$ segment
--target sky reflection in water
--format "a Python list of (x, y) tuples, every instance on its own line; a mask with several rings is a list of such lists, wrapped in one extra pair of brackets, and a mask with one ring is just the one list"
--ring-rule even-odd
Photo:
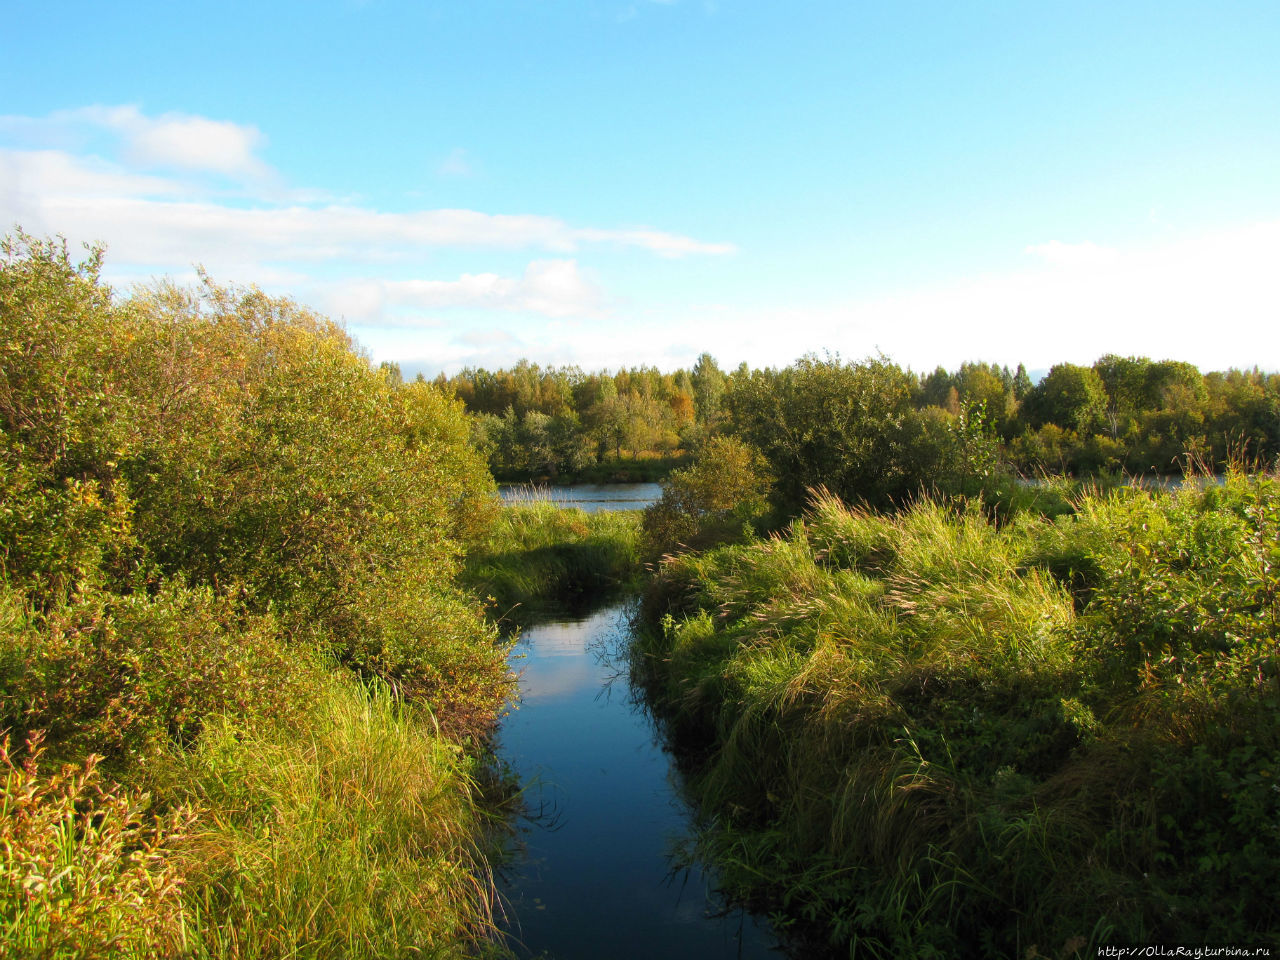
[(614, 605), (579, 621), (552, 622), (528, 628), (520, 642), (523, 704), (504, 721), (500, 749), (526, 785), (530, 810), (542, 814), (523, 831), (526, 854), (511, 867), (504, 892), (512, 902), (513, 933), (523, 941), (526, 957), (544, 951), (555, 960), (685, 958), (777, 958), (767, 931), (739, 913), (715, 918), (720, 905), (707, 891), (708, 881), (697, 869), (672, 877), (670, 852), (688, 827), (688, 812), (671, 787), (669, 759), (655, 742), (645, 710), (631, 702), (625, 678), (609, 684), (620, 668), (612, 661), (626, 629), (624, 608)]

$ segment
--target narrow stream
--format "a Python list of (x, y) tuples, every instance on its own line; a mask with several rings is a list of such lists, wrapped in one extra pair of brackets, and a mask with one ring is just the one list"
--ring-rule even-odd
[(673, 789), (671, 761), (657, 744), (647, 712), (632, 700), (625, 675), (613, 682), (616, 658), (627, 632), (625, 606), (613, 604), (583, 619), (548, 622), (526, 629), (519, 644), (522, 703), (503, 723), (499, 750), (523, 781), (532, 817), (523, 828), (524, 854), (509, 867), (503, 886), (511, 907), (507, 930), (519, 955), (557, 960), (723, 958), (778, 960), (767, 926), (739, 910), (723, 915), (708, 878), (695, 868), (672, 876), (671, 851), (689, 827), (689, 812)]

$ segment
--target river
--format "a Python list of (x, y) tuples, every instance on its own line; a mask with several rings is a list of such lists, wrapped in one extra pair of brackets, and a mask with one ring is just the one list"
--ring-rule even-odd
[(611, 510), (643, 509), (658, 500), (661, 495), (661, 486), (656, 483), (621, 483), (609, 484), (540, 485), (518, 484), (499, 484), (499, 493), (505, 504), (516, 504), (540, 501), (548, 501), (562, 507), (578, 508), (588, 512)]
[(739, 910), (723, 914), (710, 878), (695, 868), (673, 874), (671, 852), (690, 827), (690, 812), (673, 788), (673, 764), (658, 744), (649, 714), (632, 696), (619, 658), (628, 632), (626, 606), (614, 604), (581, 619), (551, 621), (527, 628), (517, 646), (522, 702), (503, 722), (498, 749), (526, 786), (527, 807), (533, 814), (522, 827), (522, 853), (506, 870), (501, 886), (509, 904), (508, 933), (520, 957), (544, 955), (552, 960), (655, 960), (778, 959), (767, 926)]

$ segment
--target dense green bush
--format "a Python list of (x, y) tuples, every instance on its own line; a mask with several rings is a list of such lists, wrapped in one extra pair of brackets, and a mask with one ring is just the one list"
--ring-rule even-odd
[[(462, 746), (482, 743), (512, 688), (501, 636), (456, 582), (464, 547), (482, 534), (496, 511), (492, 480), (472, 446), (461, 405), (430, 384), (405, 384), (369, 363), (337, 326), (285, 299), (205, 283), (195, 292), (162, 285), (120, 298), (99, 280), (100, 255), (75, 264), (63, 244), (21, 236), (5, 242), (0, 275), (0, 719), (18, 763), (0, 817), (14, 862), (46, 863), (45, 840), (12, 818), (65, 823), (65, 849), (103, 850), (103, 871), (67, 874), (79, 886), (63, 911), (57, 890), (38, 916), (22, 906), (25, 875), (6, 871), (0, 895), (9, 942), (85, 943), (99, 932), (128, 956), (166, 950), (176, 923), (191, 956), (315, 956), (338, 948), (347, 956), (460, 955), (489, 928), (487, 875), (473, 845), (458, 854), (477, 818)], [(239, 860), (241, 838), (223, 827), (235, 822), (272, 837), (283, 805), (268, 793), (248, 801), (259, 814), (244, 820), (218, 787), (229, 771), (250, 783), (251, 752), (287, 747), (295, 756), (320, 743), (295, 728), (327, 722), (328, 711), (360, 712), (358, 692), (332, 675), (339, 670), (391, 690), (402, 706), (368, 708), (361, 730), (327, 742), (321, 773), (359, 768), (376, 742), (396, 770), (351, 792), (315, 787), (308, 799), (313, 853), (357, 819), (379, 862), (295, 857), (288, 872), (265, 850)], [(193, 820), (201, 857), (183, 857), (159, 834), (141, 869), (112, 863), (121, 836), (145, 837), (136, 822), (146, 788), (157, 810)], [(187, 882), (163, 910), (129, 916), (102, 879), (117, 875), (126, 888), (191, 880), (209, 862), (222, 865), (218, 879)], [(236, 902), (209, 890), (248, 891), (266, 905), (299, 893), (311, 882), (326, 902), (252, 914), (251, 948), (217, 934), (238, 918)], [(354, 808), (423, 807), (436, 812), (413, 823), (427, 835), (377, 848), (386, 825)], [(96, 794), (51, 769), (64, 761), (108, 779)], [(386, 885), (422, 881), (433, 895), (403, 896)], [(360, 889), (329, 880), (348, 869), (363, 875)], [(192, 766), (216, 741), (221, 764)], [(64, 819), (70, 804), (88, 817), (79, 827)], [(161, 776), (174, 764), (188, 772), (180, 778)], [(107, 920), (96, 926), (83, 919), (97, 910)]]
[(1274, 894), (1279, 869), (1280, 673), (1274, 638), (1280, 617), (1279, 481), (1235, 478), (1224, 485), (1160, 496), (1137, 489), (1079, 498), (1072, 513), (1053, 520), (1022, 513), (993, 526), (978, 509), (959, 512), (923, 502), (892, 518), (820, 500), (784, 534), (764, 542), (671, 558), (647, 600), (649, 629), (635, 647), (634, 673), (650, 690), (673, 740), (694, 755), (689, 789), (705, 817), (700, 847), (739, 895), (772, 905), (779, 925), (842, 955), (855, 945), (872, 955), (1071, 955), (1101, 942), (1163, 940), (1248, 942), (1280, 933)]
[(75, 761), (95, 753), (106, 760), (110, 771), (119, 775), (172, 744), (193, 743), (207, 717), (220, 714), (275, 716), (285, 723), (296, 717), (313, 695), (314, 673), (298, 655), (281, 645), (273, 619), (245, 613), (231, 597), (217, 595), (209, 588), (190, 588), (170, 583), (154, 594), (117, 595), (99, 591), (81, 594), (43, 614), (23, 610), (20, 598), (10, 590), (0, 602), (0, 726), (19, 743), (36, 731), (44, 731), (49, 757)]
[(846, 364), (837, 357), (805, 357), (783, 370), (756, 371), (732, 378), (725, 396), (730, 431), (761, 452), (775, 480), (773, 500), (787, 517), (802, 512), (813, 490), (824, 488), (851, 503), (864, 503), (881, 509), (901, 507), (927, 493), (976, 493), (997, 468), (996, 438), (981, 407), (959, 408), (954, 414), (936, 407), (918, 408), (914, 401), (918, 386), (913, 375), (882, 357)]
[(662, 495), (659, 501), (645, 510), (642, 529), (642, 550), (651, 561), (676, 549), (698, 549), (742, 537), (744, 529), (752, 532), (769, 514), (767, 499), (770, 483), (767, 466), (758, 452), (736, 438), (716, 437), (706, 443), (691, 466), (674, 471), (662, 482)]
[(474, 679), (474, 702), (440, 715), (445, 728), (477, 733), (507, 692), (507, 674), (497, 637), (452, 585), (463, 543), (479, 534), (493, 512), (492, 482), (468, 441), (468, 428), (459, 406), (428, 384), (398, 385), (358, 354), (336, 326), (287, 301), (206, 284), (197, 294), (162, 285), (117, 305), (96, 277), (97, 259), (73, 266), (64, 248), (29, 239), (9, 244), (3, 282), (6, 366), (0, 406), (5, 429), (3, 547), (7, 578), (37, 606), (68, 599), (79, 586), (153, 593), (169, 577), (233, 594), (245, 610), (272, 616), (284, 637), (322, 649), (360, 671), (388, 679), (409, 695), (439, 695), (443, 676), (463, 670)]

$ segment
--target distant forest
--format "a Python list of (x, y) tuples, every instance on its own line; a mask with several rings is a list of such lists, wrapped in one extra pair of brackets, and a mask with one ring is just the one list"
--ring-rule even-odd
[(1280, 374), (1249, 370), (1202, 373), (1190, 363), (1108, 355), (1089, 366), (1061, 363), (1034, 384), (1025, 369), (977, 362), (920, 375), (883, 358), (852, 362), (808, 356), (785, 368), (724, 370), (705, 352), (691, 368), (664, 373), (650, 366), (589, 373), (575, 367), (545, 367), (523, 360), (507, 370), (468, 369), (435, 381), (464, 401), (476, 441), (498, 479), (635, 479), (656, 477), (719, 434), (738, 436), (761, 448), (814, 445), (834, 428), (881, 446), (890, 461), (908, 445), (916, 457), (995, 456), (1002, 466), (1022, 472), (1168, 474), (1179, 474), (1189, 463), (1219, 469), (1230, 459), (1271, 464), (1280, 454)]

